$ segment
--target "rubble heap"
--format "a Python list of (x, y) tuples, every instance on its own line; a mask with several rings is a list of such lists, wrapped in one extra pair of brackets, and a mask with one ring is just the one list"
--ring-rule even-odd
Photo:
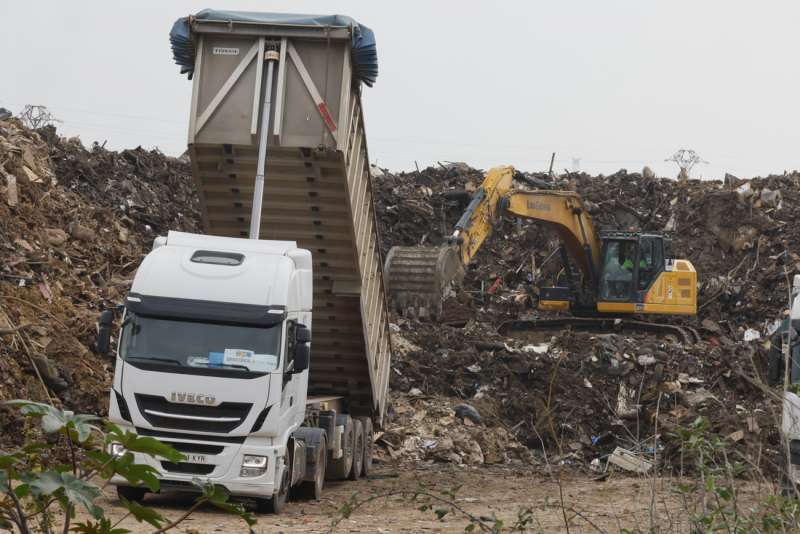
[[(108, 360), (92, 352), (99, 310), (120, 302), (144, 253), (152, 246), (153, 237), (169, 229), (198, 230), (199, 210), (188, 163), (140, 148), (118, 152), (109, 151), (96, 144), (87, 150), (77, 138), (59, 138), (52, 127), (33, 132), (11, 117), (0, 122), (0, 332), (0, 399), (25, 398), (54, 402), (84, 412), (105, 413), (112, 370)], [(6, 437), (12, 436), (19, 422), (11, 411), (2, 410), (0, 420)]]
[[(386, 459), (473, 464), (543, 460), (586, 465), (621, 446), (642, 455), (657, 451), (669, 464), (677, 446), (672, 431), (702, 414), (744, 454), (767, 463), (778, 446), (777, 427), (780, 410), (761, 387), (766, 365), (766, 340), (786, 306), (789, 279), (800, 267), (796, 245), (800, 232), (800, 175), (793, 173), (746, 181), (729, 176), (724, 182), (677, 181), (622, 171), (610, 176), (527, 174), (518, 185), (544, 184), (580, 192), (598, 225), (669, 231), (672, 236), (672, 256), (689, 258), (699, 271), (699, 317), (667, 320), (696, 328), (702, 336), (698, 343), (624, 332), (602, 333), (561, 330), (504, 336), (497, 331), (503, 321), (534, 313), (537, 285), (552, 283), (558, 271), (557, 238), (532, 221), (503, 220), (469, 267), (462, 289), (447, 302), (442, 324), (393, 316), (391, 328), (395, 350), (391, 383), (394, 396), (379, 443)], [(199, 208), (188, 162), (139, 148), (114, 153), (96, 144), (86, 149), (79, 140), (60, 138), (52, 128), (31, 132), (11, 117), (0, 120), (0, 394), (0, 399), (25, 398), (50, 401), (79, 411), (105, 413), (112, 370), (108, 360), (92, 352), (99, 309), (119, 303), (154, 237), (169, 230), (200, 231)], [(384, 254), (393, 245), (441, 244), (481, 182), (483, 173), (464, 164), (445, 164), (412, 173), (392, 173), (374, 168), (375, 195)], [(21, 434), (16, 415), (0, 408), (5, 440)]]

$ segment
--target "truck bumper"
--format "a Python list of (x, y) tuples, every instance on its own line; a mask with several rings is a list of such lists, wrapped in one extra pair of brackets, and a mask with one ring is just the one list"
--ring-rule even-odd
[[(232, 495), (239, 496), (270, 498), (275, 491), (276, 468), (285, 453), (285, 447), (272, 446), (270, 438), (248, 437), (243, 444), (221, 443), (205, 442), (201, 444), (215, 446), (222, 449), (218, 454), (197, 454), (185, 451), (186, 458), (182, 462), (174, 463), (164, 462), (140, 453), (132, 453), (137, 464), (149, 465), (158, 471), (162, 489), (191, 492), (198, 492), (202, 490), (193, 484), (194, 479), (203, 483), (208, 482), (225, 487)], [(267, 464), (262, 475), (250, 477), (241, 477), (240, 473), (244, 455), (266, 456)], [(123, 477), (116, 475), (109, 481), (115, 485), (131, 485)]]

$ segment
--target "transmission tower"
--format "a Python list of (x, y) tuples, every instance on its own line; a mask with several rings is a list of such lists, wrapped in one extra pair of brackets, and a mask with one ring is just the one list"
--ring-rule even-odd
[(667, 162), (671, 161), (676, 163), (680, 167), (679, 179), (688, 179), (691, 169), (697, 164), (708, 164), (709, 162), (701, 158), (694, 150), (688, 149), (680, 149), (669, 158), (666, 159)]
[(25, 105), (19, 116), (20, 119), (26, 127), (33, 129), (37, 129), (45, 126), (52, 125), (61, 121), (55, 118), (45, 106), (39, 105)]

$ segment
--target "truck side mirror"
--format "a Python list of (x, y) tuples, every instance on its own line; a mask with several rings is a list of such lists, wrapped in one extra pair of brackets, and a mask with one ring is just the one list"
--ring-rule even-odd
[(294, 362), (293, 371), (296, 373), (302, 372), (308, 369), (310, 356), (310, 347), (308, 343), (296, 343), (294, 351)]
[(110, 350), (110, 346), (111, 330), (113, 325), (114, 315), (113, 310), (105, 310), (100, 313), (98, 335), (96, 345), (97, 352), (102, 355), (107, 355)]
[(303, 343), (307, 343), (311, 341), (311, 331), (305, 325), (301, 324), (297, 324), (295, 332), (295, 339), (298, 343), (302, 344)]

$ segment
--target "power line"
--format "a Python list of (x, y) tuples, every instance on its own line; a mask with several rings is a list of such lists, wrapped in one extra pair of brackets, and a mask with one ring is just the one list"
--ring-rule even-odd
[[(136, 120), (152, 122), (161, 122), (165, 123), (185, 125), (187, 121), (182, 121), (167, 119), (161, 117), (157, 117), (135, 114), (128, 114), (115, 112), (94, 110), (90, 110), (67, 107), (58, 105), (52, 106), (52, 105), (47, 108), (60, 112), (70, 112), (111, 117), (126, 118)], [(6, 102), (4, 105), (14, 107), (21, 107), (22, 105), (18, 103)]]
[(112, 126), (101, 124), (96, 124), (67, 120), (61, 122), (66, 126), (78, 126), (103, 132), (112, 132), (136, 135), (145, 135), (171, 139), (180, 138), (186, 133), (184, 132), (177, 132), (173, 133), (163, 131), (159, 132), (147, 130), (143, 130), (120, 127), (116, 125)]

